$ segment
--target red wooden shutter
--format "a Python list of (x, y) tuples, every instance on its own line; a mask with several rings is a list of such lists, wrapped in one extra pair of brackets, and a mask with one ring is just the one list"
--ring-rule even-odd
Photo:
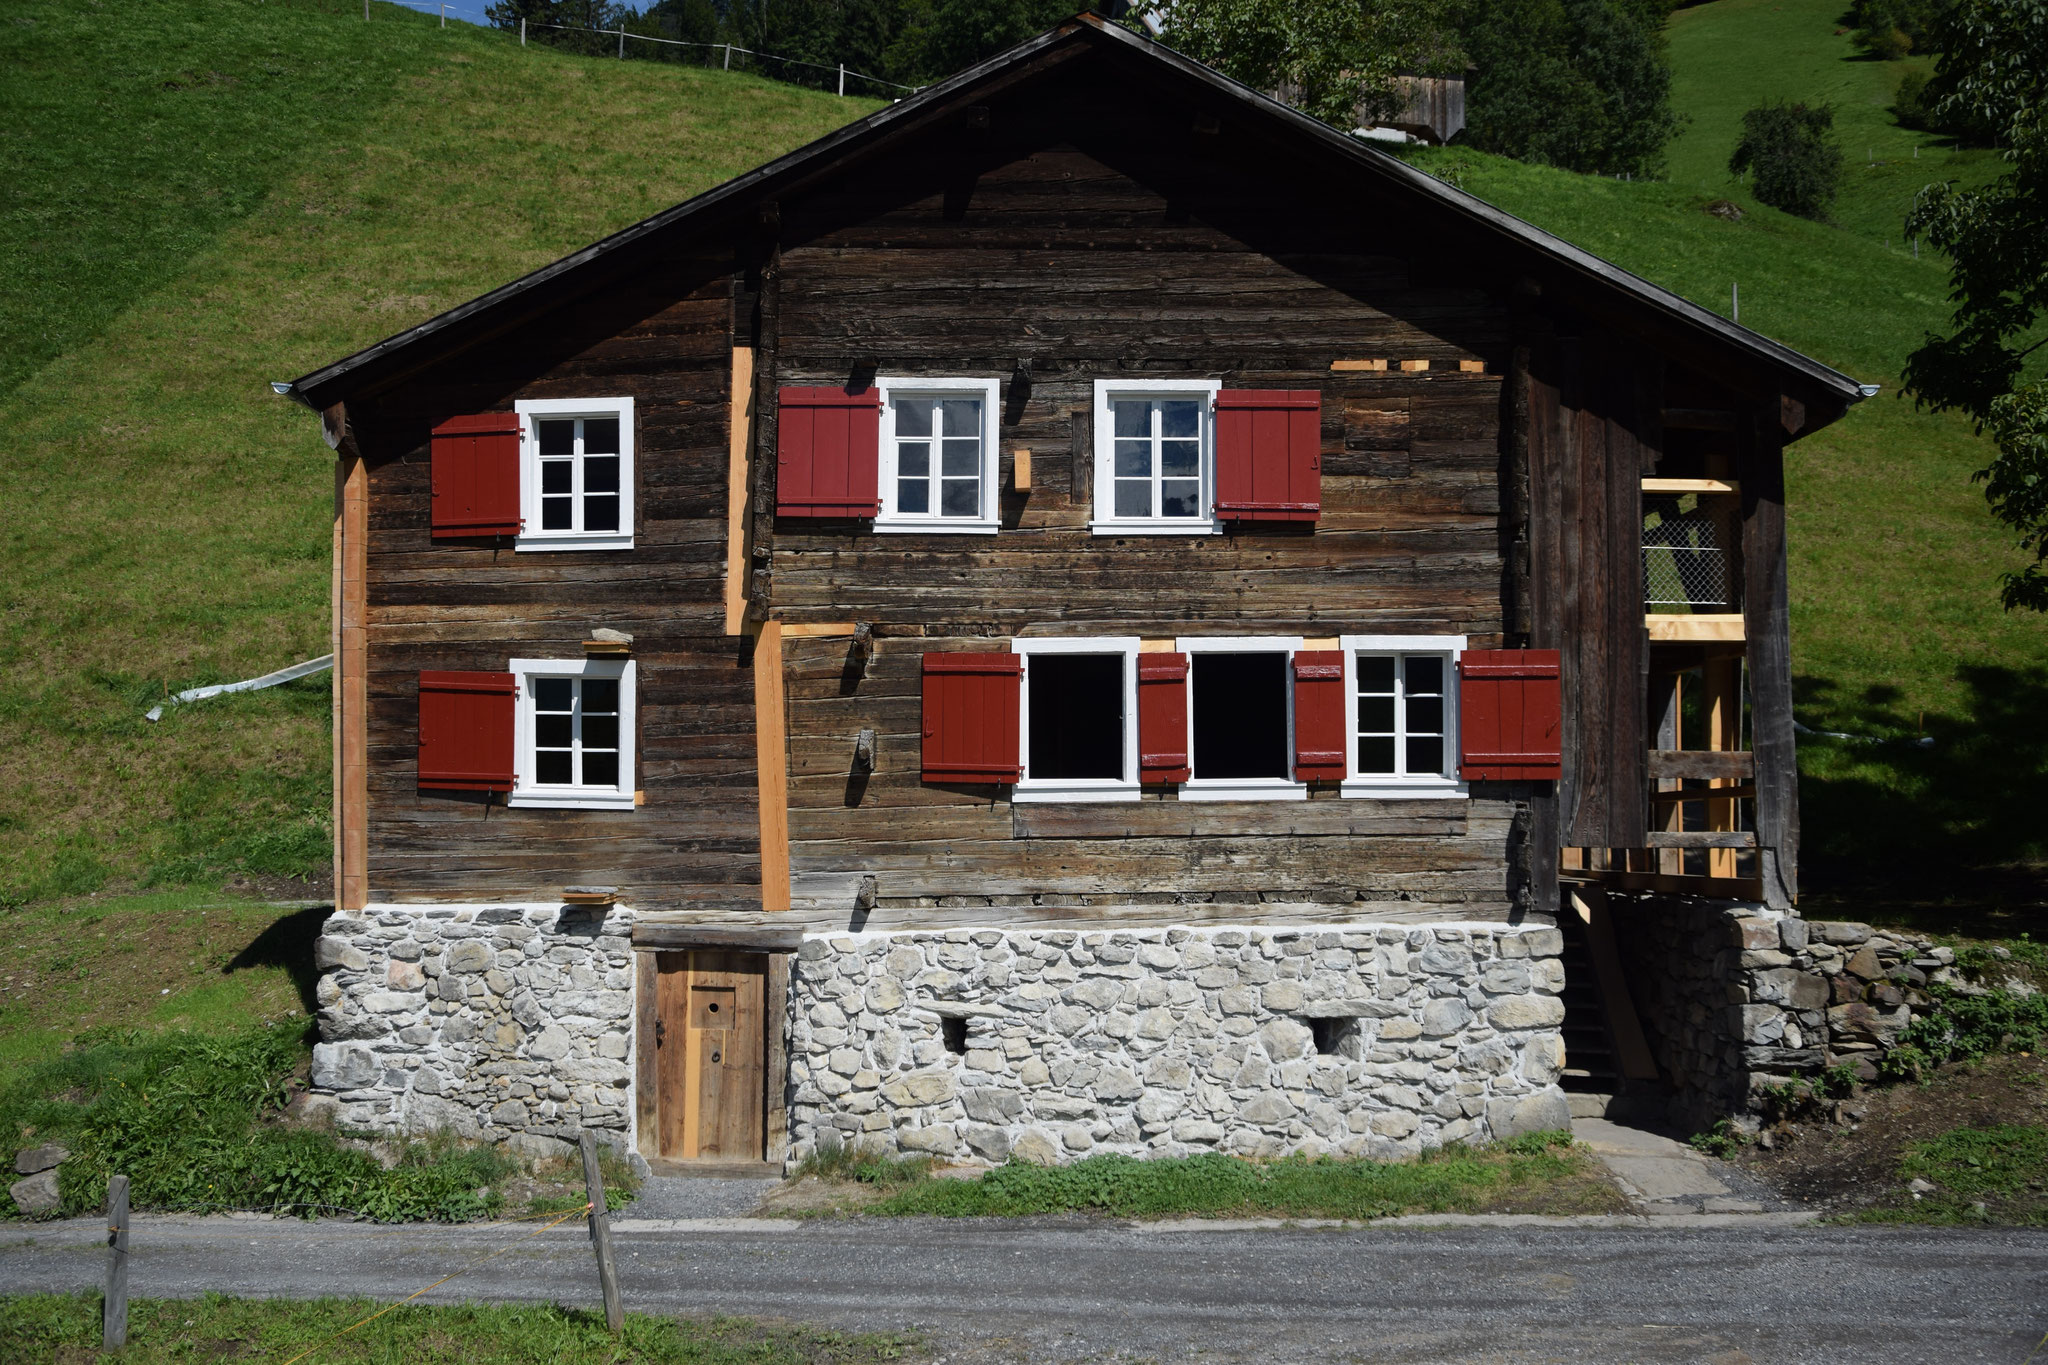
[(879, 392), (871, 387), (851, 395), (842, 389), (825, 387), (784, 387), (779, 390), (777, 435), (778, 467), (776, 514), (785, 517), (836, 518), (872, 518), (878, 513)]
[(1344, 657), (1341, 651), (1303, 651), (1293, 654), (1294, 695), (1295, 775), (1297, 781), (1341, 781), (1346, 775)]
[(1561, 708), (1560, 653), (1555, 650), (1467, 650), (1459, 655), (1460, 697), (1460, 776), (1469, 780), (1555, 780), (1561, 776)]
[(1223, 390), (1217, 394), (1216, 429), (1216, 513), (1222, 519), (1240, 521), (1316, 521), (1320, 511), (1320, 392), (1313, 390)]
[(1138, 657), (1138, 729), (1140, 781), (1145, 784), (1181, 783), (1189, 780), (1191, 773), (1188, 738), (1188, 689), (1189, 661), (1186, 653), (1139, 653)]
[(419, 680), (418, 788), (436, 790), (511, 792), (514, 784), (514, 706), (516, 686), (512, 673), (423, 671)]
[(923, 781), (954, 784), (1015, 783), (1023, 773), (1019, 755), (1021, 658), (1013, 653), (925, 653), (923, 657), (923, 724), (922, 769)]
[(513, 536), (522, 531), (520, 488), (520, 417), (515, 413), (490, 413), (451, 417), (431, 430), (431, 535), (435, 539)]

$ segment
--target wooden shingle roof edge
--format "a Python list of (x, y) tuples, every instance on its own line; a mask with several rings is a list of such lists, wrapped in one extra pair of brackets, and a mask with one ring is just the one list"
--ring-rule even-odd
[(1788, 394), (1836, 408), (1808, 425), (1810, 431), (1875, 391), (1831, 367), (1690, 301), (1190, 58), (1090, 11), (729, 181), (327, 366), (272, 388), (316, 411), (388, 384), (448, 353), (482, 342), (567, 297), (595, 287), (679, 230), (707, 231), (745, 217), (749, 209), (837, 168), (843, 160), (930, 125), (970, 102), (1089, 51), (1111, 51), (1147, 60), (1224, 96), (1257, 118), (1278, 125), (1339, 155), (1358, 170), (1530, 251), (1565, 285), (1650, 316), (1671, 332), (1776, 374)]

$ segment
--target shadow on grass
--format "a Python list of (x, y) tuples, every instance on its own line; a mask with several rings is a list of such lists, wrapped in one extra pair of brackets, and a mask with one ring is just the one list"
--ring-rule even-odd
[(1875, 744), (1800, 736), (1803, 881), (1822, 905), (1840, 900), (1855, 919), (1889, 912), (1891, 922), (1983, 937), (2006, 937), (2048, 929), (2048, 694), (2048, 667), (2011, 668), (1965, 664), (1957, 674), (1968, 692), (1964, 716), (1927, 715), (1923, 724), (1932, 744), (1915, 743), (1922, 719), (1898, 709), (1895, 689), (1877, 687), (1846, 697), (1825, 680), (1804, 676), (1794, 681), (1801, 712), (1831, 716), (1830, 728), (1887, 738)]
[(263, 967), (280, 967), (289, 974), (300, 998), (303, 1011), (310, 1017), (318, 1011), (315, 990), (319, 973), (315, 964), (314, 950), (324, 922), (332, 911), (332, 906), (317, 906), (286, 915), (274, 921), (229, 961), (222, 969), (224, 976), (242, 970)]

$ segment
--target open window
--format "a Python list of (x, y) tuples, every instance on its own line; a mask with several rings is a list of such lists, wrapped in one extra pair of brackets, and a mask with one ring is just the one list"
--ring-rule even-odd
[(1016, 801), (1119, 801), (1139, 798), (1137, 696), (1139, 641), (1134, 637), (1098, 637), (1085, 639), (1016, 639), (1012, 645), (1024, 661), (1020, 721), (1024, 771), (1013, 792)]
[(998, 529), (997, 496), (999, 385), (995, 379), (877, 378), (876, 385), (881, 394), (879, 476), (880, 508), (873, 526), (879, 532), (994, 534)]
[(1095, 383), (1094, 427), (1095, 466), (1093, 530), (1099, 534), (1208, 534), (1219, 530), (1215, 514), (1214, 420), (1218, 380), (1102, 381)]
[(1466, 786), (1459, 778), (1457, 658), (1467, 642), (1464, 636), (1344, 636), (1341, 641), (1345, 662), (1345, 693), (1350, 702), (1347, 730), (1347, 773), (1341, 792), (1348, 797), (1406, 798), (1465, 795)]
[(515, 547), (521, 551), (631, 549), (633, 544), (634, 399), (624, 398), (521, 400), (515, 406), (523, 427), (520, 467), (521, 528)]
[(635, 663), (622, 658), (547, 659), (512, 659), (509, 666), (517, 684), (514, 754), (517, 779), (507, 804), (514, 806), (604, 809), (630, 809), (634, 806)]
[(1175, 648), (1189, 657), (1188, 708), (1190, 775), (1179, 791), (1182, 800), (1306, 800), (1308, 786), (1295, 778), (1293, 679), (1290, 660), (1303, 643), (1301, 637), (1182, 637)]

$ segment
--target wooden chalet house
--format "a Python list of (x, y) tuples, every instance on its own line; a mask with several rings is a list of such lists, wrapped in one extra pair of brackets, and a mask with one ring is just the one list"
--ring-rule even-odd
[(1560, 882), (1786, 903), (1796, 890), (1797, 826), (1787, 649), (1782, 448), (1859, 400), (1858, 385), (1124, 29), (1086, 15), (794, 153), (290, 385), (335, 448), (337, 909), (321, 942), (319, 1086), (349, 1126), (565, 1137), (585, 1127), (650, 1158), (764, 1162), (840, 1141), (989, 1161), (1205, 1150), (1398, 1153), (1563, 1123)]

